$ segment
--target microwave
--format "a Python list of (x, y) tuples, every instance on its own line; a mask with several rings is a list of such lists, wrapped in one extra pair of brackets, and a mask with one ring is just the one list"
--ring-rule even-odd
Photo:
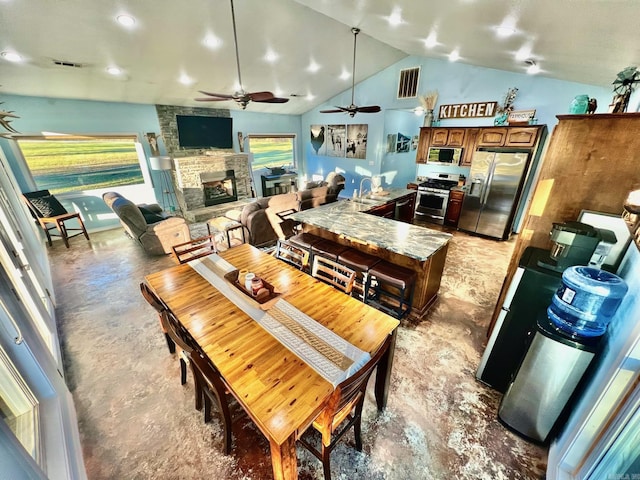
[(430, 147), (428, 153), (427, 164), (432, 164), (445, 165), (458, 166), (462, 156), (463, 148), (437, 147)]

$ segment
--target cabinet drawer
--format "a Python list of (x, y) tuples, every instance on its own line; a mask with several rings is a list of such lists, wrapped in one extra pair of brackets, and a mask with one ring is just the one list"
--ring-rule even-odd
[(528, 128), (512, 128), (508, 130), (505, 146), (514, 147), (531, 147), (535, 145), (537, 138), (538, 132), (538, 128)]
[(488, 128), (486, 129), (481, 129), (478, 139), (477, 146), (481, 147), (502, 146), (504, 145), (507, 137), (507, 128)]

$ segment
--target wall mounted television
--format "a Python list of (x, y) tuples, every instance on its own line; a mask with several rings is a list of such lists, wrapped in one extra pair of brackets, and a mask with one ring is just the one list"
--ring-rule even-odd
[(179, 145), (185, 148), (233, 148), (232, 127), (232, 118), (228, 117), (219, 117), (176, 115)]

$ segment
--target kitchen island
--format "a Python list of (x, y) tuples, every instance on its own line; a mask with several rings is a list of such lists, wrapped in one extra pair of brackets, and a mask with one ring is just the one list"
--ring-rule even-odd
[(292, 214), (290, 218), (303, 224), (304, 231), (368, 253), (390, 262), (414, 270), (417, 275), (411, 315), (414, 319), (422, 317), (437, 297), (451, 234), (446, 233), (398, 221), (394, 219), (375, 216), (375, 212), (380, 210), (382, 206), (391, 204), (410, 195), (415, 195), (415, 191), (403, 189), (388, 189), (387, 195), (344, 200)]

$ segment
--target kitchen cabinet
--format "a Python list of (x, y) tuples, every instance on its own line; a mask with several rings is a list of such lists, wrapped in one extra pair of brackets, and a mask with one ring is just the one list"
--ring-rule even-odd
[(516, 127), (508, 129), (505, 146), (510, 147), (530, 147), (534, 146), (537, 140), (538, 133), (538, 129), (534, 127)]
[(416, 193), (411, 193), (411, 194), (400, 197), (392, 201), (374, 207), (366, 211), (365, 213), (377, 216), (396, 220), (407, 223), (412, 223), (415, 207)]
[(459, 166), (467, 167), (471, 165), (474, 152), (479, 148), (503, 147), (510, 148), (531, 148), (537, 145), (541, 136), (541, 132), (546, 128), (543, 124), (538, 126), (515, 126), (493, 127), (439, 127), (435, 128), (425, 127), (420, 128), (420, 135), (416, 158), (416, 163), (427, 163), (429, 147), (440, 147), (463, 148)]
[(457, 226), (461, 210), (464, 197), (464, 191), (460, 190), (451, 190), (449, 196), (444, 222), (445, 225), (455, 227)]
[(366, 213), (376, 216), (393, 219), (395, 216), (395, 201), (374, 207), (366, 211)]
[(414, 215), (415, 209), (416, 194), (412, 194), (397, 199), (395, 203), (395, 211), (394, 218), (399, 221), (407, 223), (412, 223)]
[(504, 146), (507, 136), (507, 127), (489, 128), (483, 128), (479, 134), (476, 146), (479, 147), (497, 147)]
[(463, 128), (433, 128), (431, 136), (431, 146), (456, 147), (461, 147), (463, 146), (466, 130)]
[(467, 167), (471, 166), (474, 151), (476, 150), (476, 146), (477, 140), (480, 130), (479, 128), (468, 128), (465, 137), (462, 154), (460, 162), (460, 166)]

